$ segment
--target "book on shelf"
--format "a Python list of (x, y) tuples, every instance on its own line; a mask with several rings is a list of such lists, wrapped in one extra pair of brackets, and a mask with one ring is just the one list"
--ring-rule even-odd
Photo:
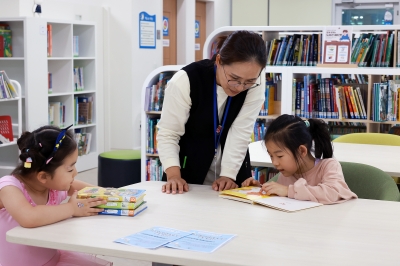
[(158, 158), (147, 158), (146, 161), (146, 181), (161, 181), (162, 179), (163, 174), (163, 170), (160, 159)]
[(12, 34), (11, 29), (9, 25), (5, 23), (0, 23), (0, 57), (12, 57)]
[(278, 210), (288, 212), (293, 212), (320, 206), (324, 205), (316, 202), (308, 201), (302, 201), (286, 197), (273, 196), (269, 196), (265, 195), (260, 192), (260, 187), (242, 187), (242, 188), (220, 191), (219, 197), (226, 199), (238, 201), (252, 204), (256, 204), (264, 206)]
[(93, 122), (93, 96), (89, 96), (84, 95), (80, 96), (75, 96), (74, 99), (74, 121), (75, 125), (79, 125), (90, 124)]
[[(147, 209), (147, 202), (144, 201), (134, 209), (105, 209), (97, 214), (102, 215), (106, 215), (125, 216), (132, 217), (136, 216), (142, 212)], [(101, 208), (103, 207), (97, 206), (97, 208)]]
[(52, 73), (48, 72), (48, 93), (51, 94), (53, 90), (52, 85)]
[(73, 36), (73, 55), (74, 57), (78, 57), (79, 55), (79, 36)]
[(145, 99), (145, 103), (144, 107), (145, 111), (161, 111), (163, 106), (164, 97), (166, 86), (168, 82), (172, 77), (175, 73), (175, 71), (170, 71), (166, 72), (161, 72), (159, 75), (157, 83), (147, 87), (146, 90)]
[(0, 116), (0, 134), (3, 138), (0, 141), (3, 143), (7, 143), (13, 141), (13, 134), (12, 121), (11, 116), (7, 115), (4, 115)]
[(49, 102), (48, 107), (48, 114), (49, 124), (52, 125), (60, 127), (64, 127), (65, 121), (65, 112), (66, 107), (64, 103), (60, 102)]
[(88, 133), (86, 132), (86, 128), (78, 128), (80, 129), (75, 129), (74, 135), (78, 148), (78, 155), (80, 156), (89, 154), (91, 149), (92, 135), (92, 133)]
[(74, 82), (74, 87), (75, 91), (83, 91), (84, 89), (84, 76), (83, 67), (75, 67), (73, 68)]
[(10, 80), (5, 71), (1, 70), (3, 71), (0, 71), (0, 99), (7, 99), (16, 98), (19, 96), (16, 90)]
[(139, 199), (145, 195), (145, 190), (141, 189), (116, 188), (91, 187), (87, 187), (82, 189), (78, 192), (77, 198), (81, 199), (92, 198), (101, 198), (106, 200), (109, 202), (128, 202), (135, 203)]
[(47, 24), (47, 55), (48, 57), (52, 57), (52, 50), (53, 52), (52, 47), (52, 26), (51, 24)]

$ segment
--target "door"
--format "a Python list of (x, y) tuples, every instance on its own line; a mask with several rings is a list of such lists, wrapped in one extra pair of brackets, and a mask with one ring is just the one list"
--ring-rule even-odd
[(341, 0), (334, 0), (333, 3), (334, 12), (333, 19), (333, 25), (386, 25), (399, 24), (399, 1), (389, 0), (382, 2), (378, 2), (378, 0), (354, 0), (353, 2), (349, 2)]
[(177, 40), (176, 36), (177, 32), (177, 0), (163, 0), (163, 59), (163, 65), (177, 65)]
[(206, 2), (204, 2), (196, 1), (196, 16), (194, 25), (195, 27), (195, 60), (198, 61), (203, 59), (203, 48), (206, 38)]

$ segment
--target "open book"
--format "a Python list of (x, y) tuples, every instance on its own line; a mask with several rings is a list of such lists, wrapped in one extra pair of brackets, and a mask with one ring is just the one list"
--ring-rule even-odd
[(282, 211), (291, 212), (297, 211), (314, 207), (320, 206), (324, 205), (323, 204), (310, 201), (302, 201), (286, 197), (272, 196), (263, 195), (260, 191), (260, 187), (243, 187), (241, 188), (233, 189), (229, 190), (221, 191), (219, 196), (223, 198), (254, 204), (258, 204)]

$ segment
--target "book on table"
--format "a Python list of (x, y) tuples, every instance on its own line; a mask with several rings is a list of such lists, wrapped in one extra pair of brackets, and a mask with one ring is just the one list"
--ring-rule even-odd
[[(143, 202), (142, 200), (141, 204), (137, 205), (135, 209), (126, 209), (104, 208), (104, 210), (103, 211), (98, 213), (100, 215), (107, 215), (126, 216), (132, 217), (136, 216), (147, 208), (147, 205), (145, 201)], [(99, 206), (95, 206), (98, 208), (102, 208), (101, 205)]]
[(107, 202), (126, 202), (135, 203), (142, 199), (145, 194), (145, 190), (139, 189), (115, 188), (91, 187), (87, 187), (82, 189), (78, 192), (77, 199), (96, 198), (101, 198), (107, 200)]
[(302, 201), (286, 197), (272, 196), (265, 195), (260, 192), (260, 187), (243, 187), (241, 188), (221, 191), (219, 197), (232, 200), (253, 204), (257, 204), (261, 205), (275, 209), (287, 212), (293, 212), (301, 210), (316, 207), (324, 205), (316, 202), (308, 201)]

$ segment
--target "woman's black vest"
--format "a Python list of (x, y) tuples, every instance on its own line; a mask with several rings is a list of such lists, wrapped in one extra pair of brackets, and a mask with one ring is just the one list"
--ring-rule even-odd
[[(214, 157), (215, 144), (214, 137), (214, 119), (213, 100), (214, 80), (215, 76), (214, 71), (214, 62), (210, 60), (206, 59), (186, 65), (183, 69), (187, 74), (190, 82), (190, 96), (192, 104), (190, 111), (189, 117), (185, 125), (185, 132), (179, 141), (180, 151), (179, 155), (181, 170), (181, 176), (188, 184), (203, 184), (206, 176)], [(221, 150), (223, 152), (228, 131), (235, 119), (239, 113), (247, 95), (247, 90), (233, 97), (230, 106), (223, 131), (220, 138)], [(247, 151), (243, 163), (236, 177), (236, 182), (239, 186), (246, 178), (251, 177), (251, 169), (249, 152)], [(164, 172), (163, 179), (166, 182), (166, 176)], [(183, 167), (185, 158), (186, 157), (185, 167)]]

